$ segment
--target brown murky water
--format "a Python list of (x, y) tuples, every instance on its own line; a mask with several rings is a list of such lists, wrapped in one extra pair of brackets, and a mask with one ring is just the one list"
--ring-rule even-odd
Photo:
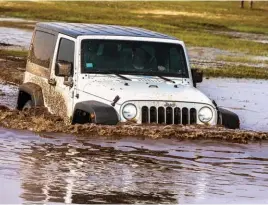
[[(11, 28), (1, 27), (0, 30), (0, 43), (4, 43), (8, 44), (15, 45), (18, 47), (20, 47), (23, 49), (27, 50), (30, 44), (32, 33), (32, 31), (24, 30), (23, 29)], [(1, 18), (0, 20), (1, 22)]]
[(268, 203), (268, 143), (254, 143), (246, 145), (207, 141), (192, 142), (188, 141), (181, 142), (174, 140), (143, 140), (132, 138), (126, 138), (118, 140), (107, 140), (103, 138), (79, 138), (55, 134), (44, 134), (39, 136), (29, 132), (21, 132), (0, 128), (0, 203), (47, 202), (74, 203), (200, 203)]

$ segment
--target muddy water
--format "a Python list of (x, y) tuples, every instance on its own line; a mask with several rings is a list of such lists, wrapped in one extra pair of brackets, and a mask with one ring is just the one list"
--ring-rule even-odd
[(17, 100), (18, 91), (18, 87), (14, 85), (3, 84), (2, 85), (0, 80), (0, 82), (0, 94), (1, 92), (0, 99), (0, 105), (8, 106), (10, 108), (14, 108), (16, 104)]
[(213, 78), (209, 79), (205, 79), (201, 84), (197, 85), (199, 89), (208, 96), (216, 101), (219, 106), (229, 109), (238, 114), (240, 118), (241, 122), (241, 128), (249, 130), (268, 131), (268, 108), (267, 104), (268, 94), (267, 92), (268, 88), (268, 81), (266, 80), (243, 79), (221, 78)]
[(219, 144), (211, 141), (189, 142), (182, 142), (171, 140), (140, 140), (133, 138), (126, 138), (119, 140), (107, 140), (98, 138), (79, 138), (49, 134), (38, 136), (28, 132), (22, 132), (0, 129), (0, 203), (45, 202), (78, 203), (168, 203), (268, 203), (267, 191), (268, 187), (268, 143), (243, 145), (224, 143)]
[(0, 43), (15, 45), (27, 50), (29, 46), (31, 41), (32, 31), (24, 30), (23, 29), (11, 28), (1, 27), (0, 30)]

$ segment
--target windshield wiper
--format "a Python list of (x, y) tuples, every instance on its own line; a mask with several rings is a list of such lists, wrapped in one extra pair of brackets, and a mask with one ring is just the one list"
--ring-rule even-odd
[(176, 82), (172, 80), (162, 76), (156, 76), (166, 81), (171, 82), (175, 84)]
[(125, 80), (131, 81), (132, 80), (128, 78), (117, 73), (112, 73), (115, 75)]
[(116, 75), (117, 76), (124, 80), (132, 81), (132, 80), (115, 72), (111, 71), (100, 71), (102, 72), (98, 72), (96, 73), (101, 73), (106, 74), (104, 73)]

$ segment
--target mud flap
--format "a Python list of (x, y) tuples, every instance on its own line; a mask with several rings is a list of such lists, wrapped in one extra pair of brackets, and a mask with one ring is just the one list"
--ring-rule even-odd
[(230, 111), (222, 108), (218, 108), (218, 124), (222, 125), (227, 128), (232, 129), (239, 129), (240, 127), (240, 121), (238, 115), (233, 112)]
[(111, 125), (115, 125), (119, 122), (117, 113), (113, 107), (109, 105), (96, 101), (86, 101), (78, 103), (77, 103), (74, 110), (81, 110), (86, 112), (90, 114), (91, 120), (94, 123), (98, 124)]

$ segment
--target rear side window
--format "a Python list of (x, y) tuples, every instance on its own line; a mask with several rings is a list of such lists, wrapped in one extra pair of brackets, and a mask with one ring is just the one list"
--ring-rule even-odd
[(32, 47), (31, 50), (30, 57), (30, 61), (43, 67), (48, 68), (49, 68), (50, 63), (53, 55), (55, 43), (54, 45), (54, 35), (52, 34), (40, 31), (36, 31), (35, 34)]

